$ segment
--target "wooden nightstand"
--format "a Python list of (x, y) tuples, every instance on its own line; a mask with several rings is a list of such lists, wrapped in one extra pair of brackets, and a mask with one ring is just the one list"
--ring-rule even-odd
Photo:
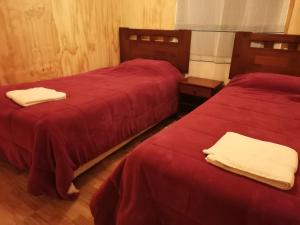
[(179, 113), (180, 114), (186, 113), (191, 111), (218, 92), (223, 86), (223, 82), (214, 80), (194, 77), (187, 77), (179, 83), (180, 102)]

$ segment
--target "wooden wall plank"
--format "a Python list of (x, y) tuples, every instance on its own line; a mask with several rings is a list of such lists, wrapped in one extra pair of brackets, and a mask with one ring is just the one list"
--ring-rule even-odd
[(293, 10), (290, 19), (289, 26), (287, 30), (288, 32), (286, 33), (291, 34), (300, 34), (300, 0), (294, 0)]
[(133, 28), (156, 29), (174, 29), (175, 27), (176, 0), (150, 0), (152, 1), (146, 0), (122, 0), (121, 3), (121, 25), (127, 27)]
[(66, 0), (62, 1), (58, 0), (0, 0), (0, 25), (1, 29), (0, 36), (0, 85), (6, 84), (24, 82), (46, 79), (73, 74), (101, 67), (115, 65), (119, 62), (118, 35), (118, 29), (120, 22), (120, 0), (101, 1), (95, 0)]
[(136, 28), (152, 28), (173, 29), (174, 27), (176, 0), (112, 0), (108, 1), (90, 0), (0, 0), (0, 81), (0, 85), (49, 79), (66, 75), (74, 74), (102, 67), (116, 65), (119, 61), (118, 30), (119, 25)]

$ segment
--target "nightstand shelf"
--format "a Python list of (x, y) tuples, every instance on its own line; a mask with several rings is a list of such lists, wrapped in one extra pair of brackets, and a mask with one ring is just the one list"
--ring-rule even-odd
[(219, 91), (223, 86), (223, 82), (214, 80), (195, 77), (188, 77), (179, 82), (180, 103), (179, 114), (184, 114), (191, 111), (211, 97)]

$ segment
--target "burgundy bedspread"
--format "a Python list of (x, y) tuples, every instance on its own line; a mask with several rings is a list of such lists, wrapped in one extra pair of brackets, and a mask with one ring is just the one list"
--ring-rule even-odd
[(300, 225), (300, 182), (299, 171), (296, 175), (295, 186), (289, 191), (283, 191), (232, 173), (225, 171), (207, 163), (202, 150), (211, 146), (228, 131), (232, 131), (252, 137), (288, 146), (300, 152), (300, 78), (295, 78), (288, 76), (269, 74), (249, 74), (237, 76), (217, 95), (185, 117), (165, 129), (140, 145), (123, 161), (95, 195), (91, 203), (91, 209), (97, 225), (245, 225)]
[[(63, 198), (71, 198), (76, 196), (68, 196), (67, 191), (73, 179), (73, 171), (83, 164), (109, 149), (150, 126), (155, 124), (176, 112), (178, 101), (177, 85), (181, 75), (177, 69), (167, 62), (137, 59), (123, 63), (116, 67), (101, 69), (82, 74), (64, 78), (25, 84), (4, 86), (0, 88), (0, 155), (17, 167), (23, 169), (29, 169), (28, 189), (33, 194), (57, 195)], [(41, 86), (65, 92), (68, 100), (44, 103), (24, 108), (14, 103), (5, 96), (5, 92), (16, 89), (22, 89)]]

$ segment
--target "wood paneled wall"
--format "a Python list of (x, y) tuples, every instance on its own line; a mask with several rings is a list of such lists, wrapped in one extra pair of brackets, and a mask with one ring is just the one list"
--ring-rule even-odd
[[(93, 0), (0, 0), (0, 85), (6, 84), (32, 81), (53, 78), (118, 64), (119, 60), (118, 31), (119, 26), (138, 28), (167, 29), (175, 29), (176, 0), (111, 0), (107, 1)], [(227, 72), (228, 68), (212, 69), (207, 65), (191, 63), (189, 74), (218, 79), (222, 79)], [(288, 33), (299, 33), (299, 10), (300, 0), (295, 0), (295, 5)]]
[(120, 22), (120, 0), (98, 1), (100, 0), (0, 0), (0, 84), (5, 84), (32, 81), (57, 77), (94, 69), (100, 67), (113, 65), (117, 64), (119, 59), (118, 40), (118, 29)]
[(288, 33), (291, 34), (300, 34), (300, 0), (294, 0), (294, 6), (293, 11), (291, 17), (291, 18), (288, 29)]
[(122, 0), (121, 3), (121, 25), (127, 27), (139, 28), (150, 29), (174, 29), (175, 25), (176, 0)]
[(109, 66), (118, 64), (119, 60), (118, 27), (122, 26), (138, 28), (151, 28), (174, 29), (175, 11), (176, 0), (82, 0), (0, 0), (0, 85), (48, 79), (77, 73), (90, 70), (101, 67)]

